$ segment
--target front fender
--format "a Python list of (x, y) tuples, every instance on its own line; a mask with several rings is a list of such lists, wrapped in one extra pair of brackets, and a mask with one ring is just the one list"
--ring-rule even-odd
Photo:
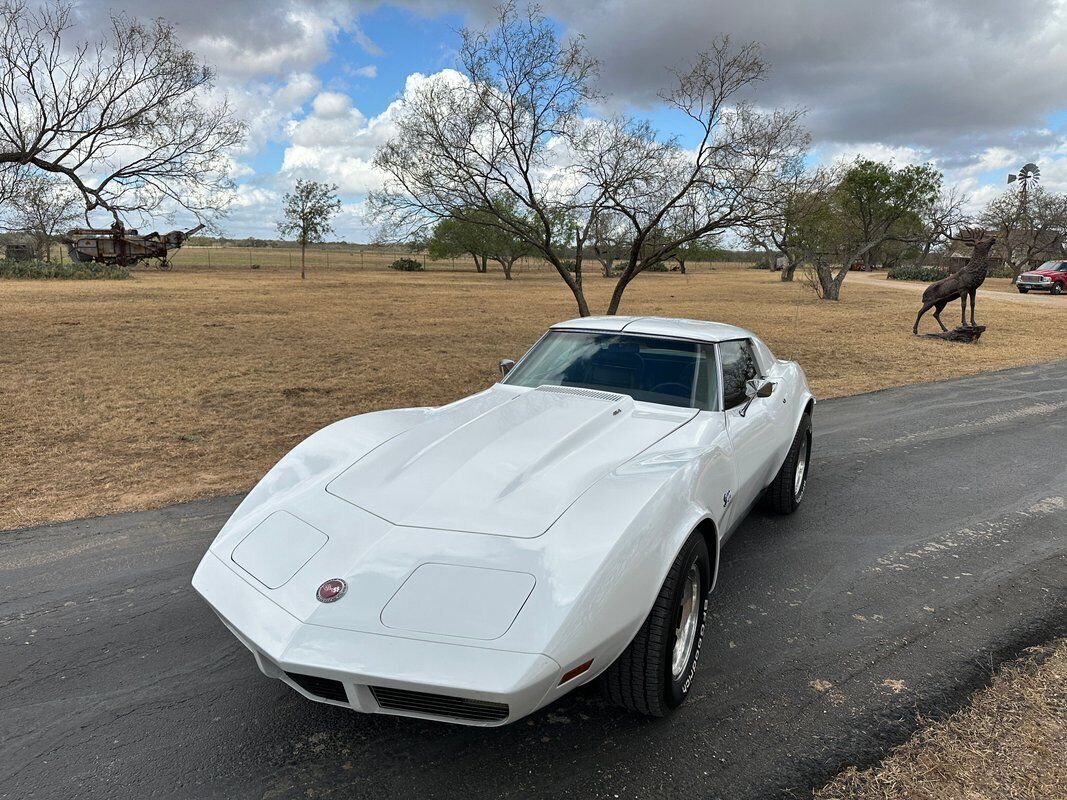
[[(699, 475), (706, 467), (698, 457), (680, 461), (650, 459), (639, 465), (627, 465), (595, 485), (556, 523), (549, 535), (553, 536), (553, 604), (567, 612), (542, 651), (557, 660), (565, 671), (592, 658), (594, 663), (584, 681), (591, 679), (612, 664), (637, 633), (652, 606), (673, 562), (689, 535), (703, 524), (710, 532), (709, 548), (717, 566), (719, 541), (716, 509), (707, 508), (693, 493)], [(568, 586), (574, 591), (565, 597)]]
[(409, 408), (374, 412), (343, 419), (317, 431), (299, 443), (278, 461), (246, 496), (221, 530), (216, 542), (221, 542), (251, 514), (263, 517), (275, 510), (294, 507), (296, 497), (321, 486), (371, 450), (413, 426), (423, 419), (431, 408)]

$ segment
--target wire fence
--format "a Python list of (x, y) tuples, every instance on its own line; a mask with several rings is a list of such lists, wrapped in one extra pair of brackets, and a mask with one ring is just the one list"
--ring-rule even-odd
[[(350, 271), (388, 270), (390, 265), (398, 259), (413, 259), (422, 263), (425, 270), (436, 271), (474, 272), (476, 268), (473, 257), (434, 259), (427, 253), (402, 249), (329, 246), (325, 247), (309, 247), (305, 254), (305, 265), (307, 270)], [(301, 270), (301, 251), (294, 247), (196, 246), (186, 245), (171, 255), (172, 268), (182, 270)], [(522, 257), (513, 266), (514, 274), (554, 272), (554, 266), (540, 257)], [(596, 260), (586, 259), (585, 273), (594, 274), (600, 272), (600, 264)], [(686, 268), (706, 269), (711, 262), (688, 262)], [(500, 265), (490, 260), (488, 267), (489, 272), (500, 271)]]

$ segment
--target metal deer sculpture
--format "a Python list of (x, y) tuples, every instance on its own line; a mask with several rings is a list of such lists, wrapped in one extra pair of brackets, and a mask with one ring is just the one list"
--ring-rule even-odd
[(940, 313), (948, 303), (958, 298), (961, 302), (961, 327), (967, 327), (967, 301), (970, 300), (970, 326), (976, 327), (974, 312), (976, 292), (986, 278), (989, 265), (989, 254), (996, 241), (995, 237), (981, 228), (961, 228), (958, 235), (949, 237), (974, 248), (971, 257), (967, 264), (956, 272), (932, 284), (924, 291), (922, 299), (923, 305), (919, 312), (913, 327), (913, 333), (917, 335), (919, 322), (927, 311), (934, 307), (934, 317), (944, 333), (948, 330), (940, 318)]

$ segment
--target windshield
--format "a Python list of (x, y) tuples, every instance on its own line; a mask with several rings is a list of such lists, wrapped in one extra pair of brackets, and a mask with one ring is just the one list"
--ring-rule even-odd
[(629, 395), (635, 400), (713, 411), (717, 401), (717, 370), (713, 345), (645, 336), (606, 333), (551, 331), (537, 343), (527, 355), (507, 376), (503, 383), (534, 388), (543, 385), (580, 387)]
[(1067, 272), (1067, 262), (1061, 261), (1048, 261), (1043, 263), (1039, 269), (1042, 270)]

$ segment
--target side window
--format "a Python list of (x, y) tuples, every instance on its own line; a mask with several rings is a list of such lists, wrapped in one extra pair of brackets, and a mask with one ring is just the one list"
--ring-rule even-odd
[(717, 409), (718, 397), (718, 372), (715, 349), (713, 345), (700, 345), (698, 353), (698, 364), (696, 377), (695, 398), (695, 407), (699, 409), (713, 411)]
[(745, 385), (747, 380), (759, 377), (759, 369), (751, 343), (747, 340), (734, 340), (720, 343), (719, 348), (722, 364), (723, 395), (724, 411), (746, 403)]

